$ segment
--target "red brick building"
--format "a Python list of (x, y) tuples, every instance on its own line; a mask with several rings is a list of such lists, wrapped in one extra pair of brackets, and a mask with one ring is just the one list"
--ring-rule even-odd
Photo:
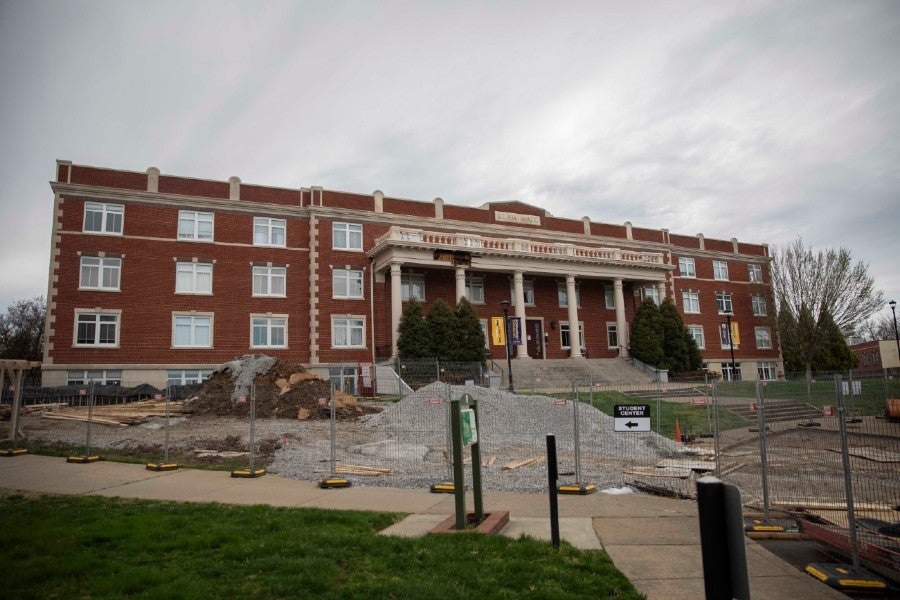
[[(319, 367), (348, 362), (373, 363), (395, 353), (397, 325), (406, 299), (418, 298), (427, 306), (438, 297), (451, 304), (465, 294), (483, 322), (492, 356), (505, 359), (504, 346), (493, 343), (489, 324), (502, 315), (501, 300), (512, 300), (510, 314), (519, 317), (524, 329), (516, 360), (608, 358), (627, 356), (628, 325), (643, 298), (674, 298), (711, 371), (728, 371), (731, 359), (725, 314), (732, 313), (735, 359), (743, 379), (775, 378), (782, 369), (778, 343), (769, 319), (772, 309), (768, 246), (622, 225), (558, 218), (543, 209), (519, 202), (491, 202), (479, 207), (446, 204), (439, 198), (428, 202), (326, 190), (319, 187), (288, 189), (245, 184), (237, 178), (213, 181), (161, 174), (155, 167), (139, 173), (58, 162), (54, 182), (54, 217), (43, 374), (46, 386), (93, 380), (154, 384), (192, 381), (223, 362), (247, 353), (262, 353)], [(578, 323), (580, 344), (569, 324)]]

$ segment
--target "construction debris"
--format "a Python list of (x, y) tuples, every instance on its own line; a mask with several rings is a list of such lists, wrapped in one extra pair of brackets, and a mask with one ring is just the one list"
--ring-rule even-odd
[[(162, 400), (147, 400), (129, 403), (113, 405), (95, 406), (90, 409), (92, 423), (122, 427), (141, 424), (153, 417), (164, 417), (166, 413), (166, 402)], [(37, 405), (47, 407), (42, 409), (41, 416), (48, 419), (83, 421), (88, 421), (89, 408), (85, 406), (70, 407), (63, 403), (61, 404)], [(169, 402), (169, 415), (183, 415), (191, 412), (190, 408), (186, 407), (183, 402)]]
[[(256, 355), (248, 355), (224, 364), (209, 377), (198, 395), (189, 403), (197, 414), (211, 414), (217, 416), (243, 417), (249, 415), (251, 404), (255, 401), (255, 413), (258, 418), (287, 418), (303, 420), (327, 419), (331, 417), (331, 382), (320, 379), (300, 364)], [(354, 396), (335, 390), (334, 399), (336, 418), (340, 420), (355, 420), (362, 415), (381, 411), (377, 408), (360, 405)]]
[[(362, 476), (371, 476), (392, 475), (393, 471), (386, 468), (382, 468), (354, 465), (339, 464), (335, 466), (333, 473), (338, 474), (346, 474)], [(315, 470), (316, 473), (331, 473), (331, 471), (325, 470)]]
[(533, 466), (539, 463), (544, 460), (544, 456), (538, 456), (531, 458), (509, 462), (505, 464), (501, 467), (501, 470), (509, 470), (516, 469), (522, 467), (526, 467)]

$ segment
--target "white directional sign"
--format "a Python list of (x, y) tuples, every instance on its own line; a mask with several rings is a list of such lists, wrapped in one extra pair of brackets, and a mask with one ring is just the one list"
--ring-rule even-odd
[(614, 430), (617, 432), (650, 432), (650, 405), (614, 405)]

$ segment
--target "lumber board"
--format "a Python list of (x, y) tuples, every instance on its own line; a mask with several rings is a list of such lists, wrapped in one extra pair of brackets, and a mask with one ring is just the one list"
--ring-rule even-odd
[(624, 473), (654, 477), (661, 477), (683, 479), (687, 479), (690, 475), (691, 469), (687, 468), (673, 467), (634, 467), (623, 471)]
[(544, 460), (544, 456), (539, 456), (531, 458), (508, 462), (502, 466), (501, 470), (509, 470), (516, 469), (522, 467), (532, 466)]

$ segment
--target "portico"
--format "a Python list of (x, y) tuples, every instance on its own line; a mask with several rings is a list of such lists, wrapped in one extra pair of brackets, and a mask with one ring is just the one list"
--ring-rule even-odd
[[(579, 287), (582, 283), (599, 280), (612, 287), (618, 356), (627, 356), (628, 340), (625, 289), (627, 285), (655, 288), (661, 302), (666, 295), (666, 277), (673, 267), (665, 263), (663, 253), (642, 251), (616, 247), (579, 245), (573, 243), (540, 241), (533, 239), (494, 237), (458, 232), (434, 231), (393, 225), (368, 252), (374, 273), (389, 276), (391, 339), (391, 352), (396, 355), (399, 323), (403, 310), (402, 279), (404, 273), (414, 269), (445, 270), (453, 273), (455, 302), (467, 295), (467, 281), (480, 274), (507, 274), (511, 283), (509, 290), (482, 290), (484, 308), (479, 312), (493, 314), (499, 311), (486, 298), (512, 295), (515, 316), (521, 319), (523, 328), (529, 320), (552, 320), (547, 315), (547, 307), (530, 305), (526, 300), (526, 278), (554, 279), (559, 282), (559, 307), (565, 307), (564, 317), (568, 322), (569, 358), (576, 360), (583, 358), (584, 340), (579, 336), (580, 309), (586, 309), (588, 302), (602, 302), (599, 298), (579, 298)], [(529, 360), (528, 338), (524, 335), (515, 352), (517, 360)], [(547, 332), (546, 323), (542, 323), (540, 331)], [(534, 344), (543, 344), (542, 340), (533, 339)], [(608, 299), (604, 308), (611, 309)], [(596, 327), (596, 322), (585, 324)]]

